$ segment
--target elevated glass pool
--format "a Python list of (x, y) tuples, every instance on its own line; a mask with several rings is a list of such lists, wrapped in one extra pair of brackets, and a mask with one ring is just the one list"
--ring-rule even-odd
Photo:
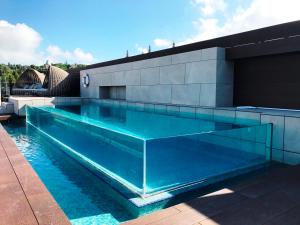
[(265, 163), (270, 160), (271, 124), (266, 124), (251, 126), (246, 126), (167, 115), (151, 112), (143, 111), (139, 109), (113, 105), (90, 103), (84, 103), (79, 106), (43, 107), (27, 107), (27, 123), (33, 126), (57, 143), (64, 147), (64, 151), (94, 172), (107, 178), (112, 185), (121, 186), (130, 192), (135, 193), (145, 198), (160, 193), (192, 186), (216, 177), (226, 175), (241, 170), (254, 168)]

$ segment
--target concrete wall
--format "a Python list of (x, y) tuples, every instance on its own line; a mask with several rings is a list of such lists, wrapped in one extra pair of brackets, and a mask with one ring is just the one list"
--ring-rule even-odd
[(81, 98), (79, 97), (26, 97), (10, 96), (9, 98), (9, 102), (12, 106), (12, 110), (11, 113), (14, 113), (19, 116), (26, 116), (26, 105), (31, 106), (44, 106), (65, 105), (73, 105), (80, 104), (81, 102)]
[(147, 110), (152, 110), (174, 115), (181, 114), (197, 118), (218, 120), (228, 122), (246, 124), (273, 123), (273, 138), (272, 145), (273, 160), (290, 164), (300, 164), (300, 111), (292, 111), (254, 109), (219, 108), (223, 106), (232, 106), (233, 80), (233, 67), (232, 63), (225, 60), (225, 51), (221, 48), (206, 49), (157, 58), (81, 71), (81, 76), (89, 74), (91, 79), (90, 86), (85, 89), (81, 84), (81, 96), (85, 98), (92, 98), (99, 99), (99, 86), (115, 86), (122, 85), (126, 86), (126, 98), (127, 102), (121, 102), (115, 101), (116, 104), (129, 104), (143, 108)]
[(190, 106), (166, 104), (158, 104), (135, 102), (104, 100), (100, 100), (97, 98), (59, 97), (51, 98), (33, 97), (10, 97), (10, 111), (12, 111), (12, 106), (14, 106), (14, 111), (16, 115), (25, 116), (25, 106), (58, 105), (73, 105), (91, 101), (94, 102), (108, 102), (111, 104), (119, 104), (131, 107), (136, 107), (142, 110), (163, 113), (170, 115), (212, 120), (223, 122), (227, 122), (240, 124), (251, 125), (270, 123), (273, 123), (272, 146), (273, 160), (289, 164), (300, 164), (300, 143), (299, 139), (300, 135), (300, 111), (255, 108), (251, 109), (243, 109), (231, 107), (210, 107)]
[(14, 113), (14, 104), (7, 102), (2, 102), (0, 106), (0, 115), (3, 115), (10, 114)]
[(225, 60), (225, 50), (221, 48), (210, 48), (189, 52), (139, 61), (85, 70), (81, 71), (81, 77), (88, 73), (90, 77), (90, 85), (86, 89), (81, 83), (81, 97), (88, 98), (99, 98), (99, 86), (126, 86), (126, 101), (154, 103), (172, 104), (215, 107), (216, 106), (231, 106), (233, 97), (233, 67), (232, 63)]
[(299, 142), (300, 134), (300, 111), (285, 110), (267, 109), (258, 108), (251, 110), (247, 109), (245, 110), (234, 109), (228, 110), (224, 110), (214, 109), (214, 115), (224, 115), (231, 118), (237, 123), (248, 124), (262, 123), (260, 124), (268, 123), (273, 123), (272, 146), (272, 157), (274, 161), (282, 162), (288, 164), (294, 164), (292, 165), (300, 164), (300, 140)]

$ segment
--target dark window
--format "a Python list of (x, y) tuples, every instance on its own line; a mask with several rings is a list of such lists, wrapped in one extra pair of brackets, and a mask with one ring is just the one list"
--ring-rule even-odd
[(110, 99), (121, 100), (125, 100), (126, 98), (126, 86), (100, 86), (99, 89), (99, 98), (102, 99)]
[(294, 54), (286, 54), (235, 60), (234, 85), (234, 106), (249, 106), (266, 107), (281, 108), (300, 109), (300, 56), (299, 52)]

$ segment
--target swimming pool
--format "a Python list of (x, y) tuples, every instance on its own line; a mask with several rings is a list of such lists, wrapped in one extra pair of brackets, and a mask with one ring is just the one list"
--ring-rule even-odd
[(73, 225), (81, 225), (104, 224), (106, 225), (115, 224), (126, 221), (135, 217), (130, 210), (130, 203), (117, 192), (104, 182), (65, 154), (63, 150), (49, 139), (39, 133), (36, 129), (31, 126), (26, 126), (26, 121), (23, 119), (19, 120), (13, 120), (7, 123), (3, 123), (4, 127), (12, 137), (19, 149), (29, 162), (67, 216)]
[[(53, 196), (73, 224), (116, 224), (187, 199), (194, 195), (190, 190), (250, 171), (264, 165), (269, 161), (271, 156), (270, 147), (270, 124), (251, 126), (240, 125), (181, 117), (186, 115), (167, 115), (163, 112), (156, 112), (152, 110), (103, 104), (87, 103), (75, 106), (37, 107), (28, 107), (27, 116), (27, 123), (23, 120), (14, 120), (3, 125), (13, 138), (20, 150), (28, 160)], [(189, 195), (176, 195), (188, 191)]]
[(83, 103), (77, 106), (43, 107), (27, 107), (27, 123), (38, 129), (40, 133), (46, 136), (61, 146), (64, 151), (92, 171), (100, 176), (125, 195), (132, 193), (145, 198), (161, 193), (174, 191), (202, 183), (219, 176), (224, 176), (242, 169), (254, 167), (265, 163), (271, 158), (270, 145), (271, 124), (261, 124), (254, 126), (247, 126), (188, 118), (163, 114), (119, 105), (88, 103)]

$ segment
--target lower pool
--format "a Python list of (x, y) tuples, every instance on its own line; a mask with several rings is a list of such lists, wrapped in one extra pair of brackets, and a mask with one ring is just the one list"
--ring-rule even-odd
[(44, 136), (40, 135), (38, 131), (30, 126), (26, 126), (25, 120), (15, 120), (3, 124), (5, 128), (13, 138), (16, 144), (19, 149), (30, 163), (39, 176), (69, 219), (73, 225), (78, 225), (100, 224), (103, 225), (118, 224), (121, 222), (134, 218), (127, 208), (129, 203), (109, 186), (72, 159), (67, 156), (63, 151), (59, 149), (60, 147), (52, 142)]
[(250, 126), (197, 119), (185, 114), (168, 114), (164, 112), (148, 111), (130, 107), (89, 103), (83, 103), (78, 106), (50, 107), (27, 107), (27, 119), (12, 120), (3, 124), (6, 129), (13, 138), (18, 147), (30, 163), (53, 196), (73, 224), (118, 224), (149, 212), (184, 201), (202, 188), (226, 179), (255, 170), (267, 164), (271, 158), (271, 124), (259, 124)]
[[(92, 171), (100, 176), (121, 192), (129, 192), (139, 196), (143, 199), (147, 198), (147, 205), (149, 201), (149, 197), (182, 189), (209, 181), (213, 182), (216, 177), (235, 173), (240, 170), (257, 166), (268, 162), (270, 158), (270, 124), (260, 124), (248, 126), (222, 122), (197, 119), (183, 115), (167, 115), (161, 112), (142, 110), (136, 107), (88, 102), (77, 106), (53, 107), (46, 106), (42, 107), (27, 107), (27, 123), (34, 127), (50, 139), (64, 147), (65, 152)], [(146, 202), (134, 202), (139, 207)]]

